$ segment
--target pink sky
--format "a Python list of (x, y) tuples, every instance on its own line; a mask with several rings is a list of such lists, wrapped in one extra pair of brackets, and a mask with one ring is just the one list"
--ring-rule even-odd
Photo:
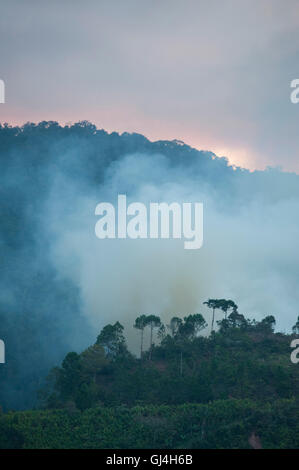
[(289, 171), (299, 171), (298, 136), (299, 106), (290, 102), (290, 81), (299, 77), (298, 61), (299, 43), (299, 3), (295, 0), (289, 0), (287, 9), (280, 0), (253, 0), (241, 2), (235, 0), (187, 1), (171, 0), (144, 2), (130, 0), (71, 2), (54, 0), (45, 6), (29, 0), (25, 4), (12, 0), (2, 7), (0, 22), (0, 77), (6, 82), (6, 104), (0, 106), (0, 121), (20, 124), (27, 121), (56, 120), (62, 123), (88, 119), (108, 131), (142, 133), (150, 139), (179, 139), (199, 149), (205, 149), (228, 157), (231, 163), (252, 169), (278, 165)]

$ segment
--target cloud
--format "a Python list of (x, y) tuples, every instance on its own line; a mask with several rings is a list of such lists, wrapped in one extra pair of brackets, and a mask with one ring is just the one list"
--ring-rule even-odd
[(299, 13), (297, 0), (289, 0), (287, 8), (278, 1), (255, 0), (250, 2), (228, 1), (190, 1), (169, 0), (158, 2), (121, 1), (53, 2), (42, 6), (31, 0), (24, 5), (13, 0), (1, 7), (0, 30), (1, 70), (7, 85), (7, 104), (0, 109), (0, 120), (20, 123), (29, 120), (57, 120), (64, 122), (88, 119), (109, 130), (141, 132), (152, 139), (168, 139), (179, 138), (198, 148), (206, 148), (215, 152), (222, 148), (233, 163), (246, 164), (250, 168), (264, 168), (268, 165), (280, 165), (284, 168), (298, 172), (298, 119), (299, 107), (290, 102), (290, 81), (298, 76), (297, 66)]

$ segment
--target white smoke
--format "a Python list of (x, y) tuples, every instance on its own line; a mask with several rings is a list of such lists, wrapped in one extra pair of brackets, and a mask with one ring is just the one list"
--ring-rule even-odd
[[(273, 179), (268, 180), (267, 171), (260, 184), (259, 175), (233, 175), (234, 187), (223, 188), (222, 184), (200, 179), (195, 165), (174, 166), (169, 159), (161, 155), (132, 154), (110, 164), (106, 171), (104, 183), (95, 190), (79, 184), (77, 180), (56, 173), (42, 223), (42, 229), (52, 241), (50, 245), (52, 260), (61, 276), (69, 278), (80, 287), (84, 312), (95, 330), (95, 336), (105, 324), (119, 320), (126, 328), (131, 347), (138, 333), (132, 330), (134, 319), (141, 314), (158, 314), (166, 324), (171, 317), (201, 312), (208, 321), (210, 314), (202, 302), (208, 298), (232, 298), (239, 306), (240, 312), (251, 318), (261, 319), (265, 315), (273, 314), (276, 318), (278, 330), (289, 330), (298, 314), (299, 291), (297, 287), (299, 258), (298, 248), (299, 226), (297, 215), (299, 211), (299, 193), (280, 187), (280, 194), (271, 186)], [(128, 201), (153, 202), (204, 202), (204, 241), (201, 250), (183, 250), (183, 240), (100, 240), (95, 236), (94, 227), (97, 219), (93, 212), (99, 202), (116, 202), (117, 194), (127, 194)]]

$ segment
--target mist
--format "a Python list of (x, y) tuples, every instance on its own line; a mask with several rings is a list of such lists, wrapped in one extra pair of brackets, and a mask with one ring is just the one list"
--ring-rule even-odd
[[(139, 314), (157, 314), (166, 324), (172, 316), (202, 313), (209, 323), (210, 313), (202, 303), (209, 298), (232, 298), (239, 306), (239, 311), (249, 318), (259, 319), (270, 314), (276, 317), (278, 331), (289, 331), (298, 314), (298, 260), (297, 241), (299, 237), (299, 176), (273, 168), (253, 172), (229, 165), (227, 160), (206, 151), (198, 151), (179, 141), (165, 141), (151, 142), (141, 135), (108, 133), (88, 123), (62, 127), (55, 123), (42, 123), (38, 125), (28, 124), (22, 128), (0, 127), (2, 178), (2, 220), (1, 241), (3, 252), (0, 337), (6, 343), (7, 359), (1, 380), (1, 401), (5, 407), (27, 407), (35, 401), (35, 392), (52, 366), (59, 363), (67, 351), (74, 350), (79, 352), (93, 342), (104, 325), (119, 320), (124, 326), (130, 349), (137, 353), (138, 332), (131, 326)], [(98, 240), (94, 230), (98, 218), (94, 213), (96, 205), (101, 202), (116, 203), (118, 194), (126, 194), (128, 202), (202, 202), (204, 206), (204, 242), (200, 250), (184, 250), (183, 240), (124, 239)]]
[[(50, 209), (45, 212), (56, 214), (53, 220), (50, 216), (51, 236), (57, 236), (51, 247), (51, 257), (58, 271), (80, 288), (84, 309), (89, 322), (96, 331), (105, 323), (120, 320), (129, 332), (130, 345), (135, 350), (134, 339), (138, 334), (131, 329), (135, 318), (142, 313), (159, 314), (165, 323), (174, 315), (184, 316), (190, 313), (202, 312), (209, 321), (209, 314), (202, 305), (208, 297), (232, 298), (238, 303), (242, 312), (250, 318), (260, 319), (267, 314), (272, 314), (276, 317), (278, 330), (289, 330), (294, 322), (298, 297), (295, 287), (297, 279), (296, 268), (298, 257), (295, 248), (299, 233), (296, 218), (299, 207), (299, 199), (286, 187), (276, 188), (273, 183), (280, 171), (268, 169), (263, 180), (263, 188), (255, 182), (261, 175), (245, 175), (253, 180), (246, 188), (246, 179), (241, 171), (235, 171), (230, 185), (202, 179), (196, 160), (186, 167), (172, 163), (171, 159), (160, 154), (136, 153), (127, 155), (107, 167), (102, 184), (88, 194), (79, 191), (73, 180), (65, 180), (61, 186), (69, 195), (69, 204), (65, 206), (57, 202), (67, 199), (56, 190), (54, 199), (48, 199)], [(204, 244), (200, 250), (183, 250), (183, 240), (100, 240), (95, 237), (94, 226), (97, 219), (93, 214), (97, 202), (109, 201), (115, 204), (118, 193), (127, 194), (130, 202), (204, 202)], [(283, 193), (279, 198), (278, 189)]]

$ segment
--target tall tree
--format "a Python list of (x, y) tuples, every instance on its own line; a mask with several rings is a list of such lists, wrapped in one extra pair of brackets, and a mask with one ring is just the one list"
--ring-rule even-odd
[(142, 358), (143, 352), (143, 343), (144, 333), (144, 329), (147, 325), (147, 317), (146, 315), (142, 315), (138, 317), (137, 317), (135, 321), (134, 328), (139, 329), (141, 333), (141, 337), (140, 352), (140, 358)]
[(217, 309), (221, 308), (221, 305), (222, 299), (207, 299), (209, 300), (202, 303), (208, 306), (207, 307), (212, 309), (212, 315), (211, 332), (212, 332), (214, 327), (215, 311)]
[(151, 361), (152, 354), (153, 338), (153, 332), (154, 328), (159, 328), (161, 325), (161, 318), (155, 315), (148, 315), (146, 319), (146, 324), (149, 325), (150, 329), (150, 352), (149, 357)]

